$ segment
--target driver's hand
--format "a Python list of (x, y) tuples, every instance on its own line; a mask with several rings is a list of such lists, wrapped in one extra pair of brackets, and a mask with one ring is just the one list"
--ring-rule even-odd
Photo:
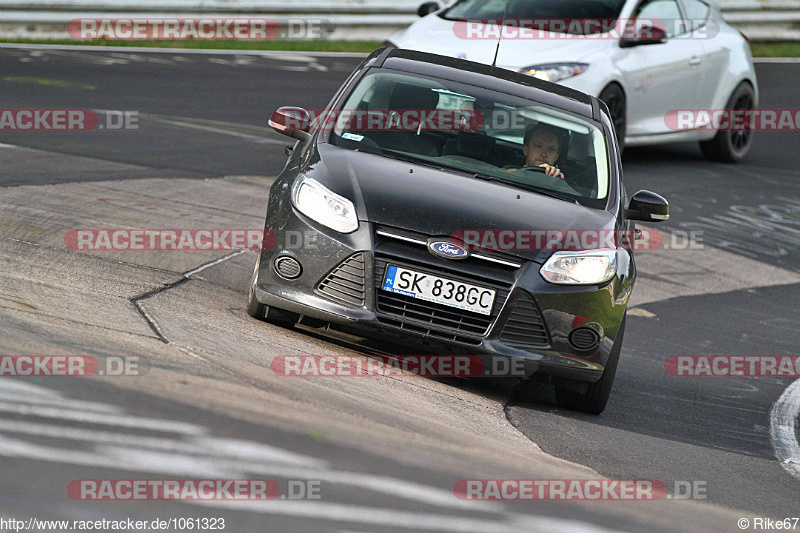
[(545, 168), (545, 173), (549, 176), (559, 178), (563, 180), (564, 176), (560, 169), (554, 166), (544, 163), (538, 166)]

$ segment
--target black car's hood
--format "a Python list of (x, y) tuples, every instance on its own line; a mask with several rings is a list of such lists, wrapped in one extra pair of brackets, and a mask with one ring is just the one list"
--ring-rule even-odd
[[(400, 228), (433, 236), (448, 236), (463, 230), (547, 230), (615, 229), (616, 217), (611, 212), (587, 207), (497, 183), (478, 179), (471, 176), (337, 147), (327, 144), (317, 144), (316, 151), (306, 160), (312, 162), (307, 168), (308, 175), (320, 181), (335, 192), (354, 201), (359, 220)], [(532, 260), (539, 254), (535, 251), (510, 251), (505, 252)]]

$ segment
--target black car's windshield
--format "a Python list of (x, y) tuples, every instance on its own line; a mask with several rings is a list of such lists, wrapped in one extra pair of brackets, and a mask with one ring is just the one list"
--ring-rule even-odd
[(450, 81), (385, 70), (377, 70), (367, 74), (349, 96), (343, 107), (326, 118), (324, 124), (331, 128), (330, 143), (343, 148), (386, 155), (440, 168), (448, 168), (494, 179), (522, 189), (550, 191), (554, 196), (577, 200), (582, 204), (603, 207), (609, 191), (608, 155), (602, 130), (594, 123), (545, 106), (535, 101), (482, 88)]
[(534, 21), (587, 19), (604, 21), (602, 25), (549, 25), (547, 30), (574, 33), (577, 27), (580, 33), (598, 33), (612, 29), (624, 4), (624, 0), (560, 0), (556, 2), (549, 0), (461, 0), (439, 15), (448, 20), (502, 20), (505, 12), (505, 18), (517, 21)]

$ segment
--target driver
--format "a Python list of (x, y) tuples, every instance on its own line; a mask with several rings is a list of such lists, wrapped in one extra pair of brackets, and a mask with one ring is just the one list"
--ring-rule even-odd
[[(547, 175), (559, 178), (564, 180), (564, 175), (560, 169), (555, 164), (559, 157), (561, 148), (560, 135), (560, 129), (544, 123), (539, 123), (534, 125), (530, 125), (526, 130), (523, 141), (523, 154), (526, 158), (525, 167), (532, 167), (536, 166), (544, 168)], [(508, 171), (519, 170), (516, 168), (509, 168)]]

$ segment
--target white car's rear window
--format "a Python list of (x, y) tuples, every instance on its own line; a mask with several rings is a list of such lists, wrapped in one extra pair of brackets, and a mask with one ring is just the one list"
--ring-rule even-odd
[(439, 15), (447, 20), (489, 20), (500, 21), (504, 18), (518, 21), (527, 20), (545, 21), (549, 19), (558, 21), (584, 19), (599, 20), (604, 22), (602, 26), (584, 25), (572, 26), (554, 25), (549, 31), (566, 32), (575, 31), (576, 26), (580, 32), (589, 28), (591, 32), (602, 33), (613, 28), (623, 6), (624, 0), (494, 0), (461, 0)]

